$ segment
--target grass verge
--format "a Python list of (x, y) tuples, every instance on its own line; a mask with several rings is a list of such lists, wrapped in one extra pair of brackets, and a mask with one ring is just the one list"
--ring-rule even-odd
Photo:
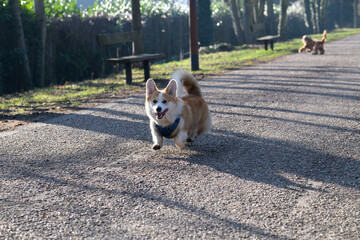
[[(34, 90), (22, 93), (0, 96), (0, 118), (20, 117), (48, 111), (56, 111), (62, 109), (76, 106), (93, 101), (100, 98), (109, 98), (112, 96), (128, 96), (128, 94), (144, 92), (143, 75), (142, 69), (133, 69), (133, 79), (134, 85), (127, 86), (125, 83), (125, 73), (104, 79), (90, 80), (79, 83), (67, 83), (61, 86), (52, 86), (47, 88)], [(297, 52), (297, 50), (302, 44), (300, 39), (295, 39), (284, 42), (274, 44), (275, 51), (265, 51), (262, 45), (254, 45), (237, 47), (236, 50), (228, 52), (218, 52), (199, 55), (200, 70), (192, 73), (198, 76), (206, 76), (219, 74), (253, 64), (265, 62), (282, 56)], [(155, 64), (151, 66), (151, 74), (153, 79), (168, 79), (173, 71), (180, 68), (190, 71), (190, 59), (186, 59), (182, 61), (175, 61), (159, 64)], [(328, 42), (351, 35), (360, 33), (360, 29), (339, 29), (328, 33)], [(323, 34), (309, 35), (316, 39), (320, 39)]]

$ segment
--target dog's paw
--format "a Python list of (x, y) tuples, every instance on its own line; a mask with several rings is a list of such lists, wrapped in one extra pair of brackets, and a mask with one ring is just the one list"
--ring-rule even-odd
[(161, 147), (159, 144), (154, 144), (153, 147), (154, 150), (158, 150), (162, 148)]
[(175, 142), (175, 145), (181, 150), (183, 150), (185, 148), (185, 144), (182, 142)]

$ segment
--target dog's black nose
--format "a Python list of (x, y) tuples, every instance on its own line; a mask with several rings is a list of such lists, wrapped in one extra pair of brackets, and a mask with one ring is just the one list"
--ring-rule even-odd
[(161, 112), (162, 108), (161, 110), (161, 107), (160, 107), (156, 108), (156, 110), (157, 112)]

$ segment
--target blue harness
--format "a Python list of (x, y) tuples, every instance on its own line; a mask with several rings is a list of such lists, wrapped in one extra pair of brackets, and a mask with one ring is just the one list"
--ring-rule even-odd
[(168, 126), (164, 127), (163, 127), (159, 125), (155, 124), (155, 126), (163, 137), (168, 138), (172, 138), (171, 136), (173, 132), (174, 132), (178, 125), (180, 121), (180, 114), (176, 119), (174, 123)]

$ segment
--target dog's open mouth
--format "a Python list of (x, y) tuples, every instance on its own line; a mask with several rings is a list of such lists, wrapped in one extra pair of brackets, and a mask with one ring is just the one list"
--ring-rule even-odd
[(156, 114), (157, 119), (160, 119), (158, 120), (162, 119), (168, 110), (168, 109), (164, 110), (163, 112), (157, 113)]

